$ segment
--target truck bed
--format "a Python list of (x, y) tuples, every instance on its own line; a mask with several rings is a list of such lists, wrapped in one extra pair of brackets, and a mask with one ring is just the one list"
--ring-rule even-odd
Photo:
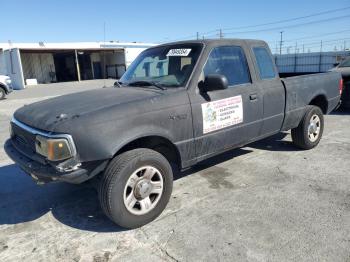
[(286, 96), (285, 113), (285, 117), (282, 130), (288, 130), (297, 126), (303, 115), (305, 107), (315, 101), (315, 99), (326, 101), (326, 107), (322, 109), (325, 114), (330, 112), (339, 104), (339, 85), (341, 78), (340, 72), (328, 72), (318, 74), (297, 76), (285, 78), (280, 78), (285, 87)]

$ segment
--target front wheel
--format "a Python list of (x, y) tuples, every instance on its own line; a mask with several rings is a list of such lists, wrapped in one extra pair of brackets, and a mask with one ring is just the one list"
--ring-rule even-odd
[(150, 222), (160, 215), (165, 208), (169, 200), (172, 191), (173, 177), (172, 169), (169, 163), (163, 155), (153, 150), (141, 148), (125, 152), (115, 157), (106, 169), (100, 182), (99, 189), (99, 196), (101, 205), (104, 212), (112, 221), (121, 226), (127, 228), (136, 228), (144, 225)]
[(300, 148), (305, 149), (309, 149), (313, 148), (318, 145), (323, 133), (324, 125), (324, 121), (323, 114), (320, 108), (316, 106), (308, 106), (308, 107), (299, 125), (295, 128), (291, 130), (291, 134), (292, 138), (294, 144)]

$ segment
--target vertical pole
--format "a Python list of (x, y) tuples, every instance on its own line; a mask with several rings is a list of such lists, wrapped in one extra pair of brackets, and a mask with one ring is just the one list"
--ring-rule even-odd
[(303, 53), (305, 53), (305, 45), (303, 43)]
[(297, 65), (297, 41), (295, 44), (295, 49), (294, 64), (294, 73), (296, 73)]
[(219, 29), (219, 36), (221, 40), (223, 37), (222, 29)]
[(80, 70), (78, 57), (78, 53), (76, 49), (75, 48), (75, 53), (76, 67), (78, 79), (79, 83), (81, 81)]
[(103, 63), (104, 71), (103, 69), (104, 86), (106, 86), (105, 81), (107, 74), (106, 59), (105, 49), (106, 47), (106, 22), (104, 22), (103, 31), (104, 29), (104, 40), (103, 55)]
[(199, 32), (196, 33), (197, 39), (198, 41), (199, 39)]
[(346, 41), (344, 41), (344, 51), (346, 51)]
[(285, 31), (281, 31), (280, 34), (280, 56), (282, 54), (282, 50), (283, 38), (283, 32)]
[(321, 40), (320, 50), (319, 63), (319, 72), (321, 72), (321, 68), (322, 58), (322, 53), (323, 45), (323, 41)]

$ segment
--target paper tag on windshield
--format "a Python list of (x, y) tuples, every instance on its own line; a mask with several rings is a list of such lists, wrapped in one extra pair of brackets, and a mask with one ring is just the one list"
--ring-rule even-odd
[(167, 54), (166, 56), (188, 56), (191, 51), (191, 49), (170, 49)]

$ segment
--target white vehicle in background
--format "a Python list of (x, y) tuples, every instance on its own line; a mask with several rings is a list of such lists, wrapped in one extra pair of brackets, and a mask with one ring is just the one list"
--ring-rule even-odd
[(4, 99), (6, 95), (7, 95), (13, 91), (11, 83), (11, 81), (10, 77), (4, 75), (0, 75), (0, 100)]

